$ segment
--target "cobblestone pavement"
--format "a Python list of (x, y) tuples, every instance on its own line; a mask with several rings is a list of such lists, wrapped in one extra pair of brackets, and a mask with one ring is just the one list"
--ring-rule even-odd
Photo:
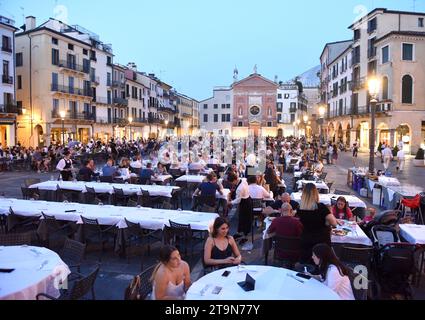
[[(145, 255), (141, 257), (140, 253), (133, 256), (129, 260), (121, 258), (114, 254), (111, 245), (106, 251), (101, 260), (101, 270), (95, 286), (97, 299), (118, 300), (123, 298), (125, 289), (131, 280), (133, 276), (139, 273), (143, 262), (143, 267), (145, 268), (156, 263), (160, 244), (158, 243), (152, 246), (150, 256)], [(0, 172), (0, 193), (8, 197), (13, 197), (20, 198), (21, 194), (20, 187), (25, 178), (40, 178), (42, 181), (51, 179), (52, 173), (18, 172)], [(334, 188), (350, 191), (346, 183), (347, 169), (353, 166), (352, 155), (348, 153), (341, 153), (337, 165), (326, 165), (325, 169), (328, 173), (328, 180), (334, 182)], [(401, 173), (397, 173), (392, 169), (393, 174), (403, 182), (425, 187), (425, 168), (413, 167), (411, 159), (407, 159), (405, 172)], [(258, 231), (255, 236), (254, 247), (252, 251), (243, 251), (243, 260), (248, 264), (264, 264), (264, 258), (261, 252), (261, 246), (262, 244), (261, 235)], [(200, 252), (203, 246), (198, 246), (193, 257), (186, 257), (185, 260), (189, 262), (192, 272), (192, 281), (195, 281), (202, 276), (202, 265), (200, 261)], [(82, 270), (83, 273), (89, 272), (98, 262), (99, 252), (96, 248), (89, 248)], [(425, 287), (422, 280), (422, 284), (419, 288), (415, 288), (415, 299), (425, 299)], [(368, 162), (368, 154), (359, 154), (358, 163), (362, 166), (367, 166)], [(237, 224), (237, 218), (231, 215), (231, 234), (235, 233), (235, 229)], [(292, 175), (286, 173), (284, 177), (288, 186), (292, 186)], [(377, 158), (375, 166), (379, 169), (384, 168)], [(190, 204), (185, 201), (185, 208), (189, 208)], [(368, 199), (363, 199), (370, 205), (372, 205)], [(393, 163), (391, 168), (395, 168), (395, 163)]]

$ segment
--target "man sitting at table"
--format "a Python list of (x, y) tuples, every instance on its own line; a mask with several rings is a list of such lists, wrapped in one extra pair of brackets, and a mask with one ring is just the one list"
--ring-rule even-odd
[[(291, 200), (289, 193), (285, 193), (278, 197), (278, 198), (270, 207), (276, 211), (274, 212), (280, 212), (280, 210), (283, 205), (283, 204), (287, 203), (291, 205), (291, 208), (296, 211), (299, 207), (299, 203), (293, 200)], [(267, 211), (270, 212), (270, 210)]]
[[(280, 237), (300, 238), (303, 230), (303, 226), (299, 219), (294, 217), (294, 212), (290, 204), (285, 202), (282, 206), (280, 210), (281, 216), (276, 218), (272, 221), (271, 225), (267, 231), (268, 234), (273, 234)], [(296, 261), (300, 258), (300, 254), (285, 252), (280, 250), (276, 247), (276, 256), (280, 259), (288, 259)]]
[(269, 193), (264, 187), (259, 185), (257, 182), (257, 176), (248, 176), (247, 180), (250, 196), (253, 199), (262, 199), (260, 200), (271, 198)]
[(95, 167), (93, 159), (89, 159), (84, 162), (84, 167), (82, 167), (79, 171), (78, 176), (78, 180), (81, 181), (89, 182), (94, 180), (95, 177), (99, 175), (94, 172), (94, 169)]
[[(216, 204), (216, 191), (223, 195), (223, 190), (217, 182), (217, 176), (213, 173), (211, 173), (206, 176), (206, 181), (201, 183), (195, 191), (193, 195), (194, 202), (193, 203), (192, 210), (195, 210), (198, 206), (202, 204), (206, 204), (207, 206), (215, 208)], [(198, 198), (199, 194), (203, 197), (204, 203), (198, 203)]]
[(105, 177), (113, 177), (116, 175), (117, 171), (116, 167), (113, 166), (114, 162), (115, 161), (111, 158), (108, 158), (107, 162), (102, 169), (102, 175)]
[(152, 163), (148, 162), (150, 163), (147, 163), (146, 168), (141, 170), (140, 176), (141, 182), (142, 184), (146, 184), (150, 180), (152, 176), (157, 177), (152, 169)]

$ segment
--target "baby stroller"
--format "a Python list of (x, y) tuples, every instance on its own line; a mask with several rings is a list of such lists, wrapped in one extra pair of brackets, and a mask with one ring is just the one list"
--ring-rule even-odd
[(403, 213), (399, 210), (386, 210), (376, 215), (373, 220), (366, 224), (361, 226), (361, 227), (366, 234), (372, 241), (374, 240), (374, 236), (372, 233), (372, 228), (375, 226), (389, 226), (395, 228), (400, 221), (402, 214)]
[(374, 293), (376, 297), (381, 298), (389, 297), (389, 298), (402, 296), (405, 299), (412, 299), (411, 279), (415, 274), (416, 267), (415, 264), (415, 256), (416, 246), (409, 243), (402, 243), (395, 227), (390, 225), (376, 225), (372, 227), (372, 231), (374, 246), (374, 277), (376, 280), (374, 284), (375, 291)]

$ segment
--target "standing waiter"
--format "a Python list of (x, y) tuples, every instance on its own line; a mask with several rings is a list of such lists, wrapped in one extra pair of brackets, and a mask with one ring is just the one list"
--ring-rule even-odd
[(63, 181), (71, 181), (73, 176), (72, 175), (73, 166), (72, 165), (72, 161), (70, 158), (71, 154), (69, 150), (66, 150), (63, 155), (65, 156), (58, 162), (58, 163), (56, 167), (57, 170), (59, 170)]

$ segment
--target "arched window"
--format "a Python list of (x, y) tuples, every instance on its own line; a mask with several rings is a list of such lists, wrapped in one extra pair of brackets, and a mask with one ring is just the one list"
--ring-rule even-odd
[(271, 116), (272, 114), (272, 110), (270, 106), (268, 109), (268, 115)]
[(239, 107), (238, 111), (238, 115), (242, 116), (243, 114), (242, 107)]
[(413, 102), (413, 80), (411, 76), (409, 75), (405, 75), (402, 79), (402, 103), (408, 104), (412, 104)]
[(388, 100), (388, 96), (389, 86), (388, 77), (384, 76), (386, 77), (383, 77), (382, 84), (382, 100)]

